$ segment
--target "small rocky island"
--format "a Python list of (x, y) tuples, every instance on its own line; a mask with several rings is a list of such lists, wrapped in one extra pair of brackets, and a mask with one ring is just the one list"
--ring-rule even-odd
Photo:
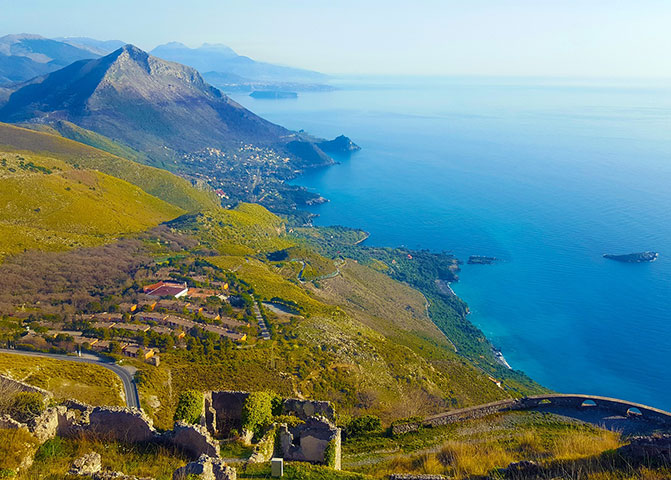
[(487, 265), (492, 264), (500, 260), (498, 258), (489, 256), (471, 255), (468, 260), (467, 264), (480, 264)]
[(638, 263), (653, 262), (657, 260), (659, 255), (657, 252), (647, 251), (646, 252), (634, 253), (620, 255), (606, 254), (603, 255), (604, 258), (626, 263)]

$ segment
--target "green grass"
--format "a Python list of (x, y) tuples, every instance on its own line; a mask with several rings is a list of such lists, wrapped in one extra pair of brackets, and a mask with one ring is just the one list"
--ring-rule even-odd
[(35, 461), (31, 468), (18, 476), (16, 480), (60, 480), (65, 477), (74, 460), (89, 452), (96, 452), (101, 455), (103, 470), (121, 471), (126, 474), (142, 477), (151, 477), (157, 480), (171, 480), (173, 471), (186, 463), (187, 459), (172, 449), (153, 445), (129, 445), (112, 442), (101, 442), (94, 440), (81, 438), (71, 439), (57, 437), (48, 441), (39, 448), (35, 457)]
[[(17, 153), (32, 153), (61, 160), (72, 166), (95, 170), (126, 181), (148, 193), (186, 211), (194, 211), (213, 208), (219, 204), (214, 193), (195, 188), (186, 180), (164, 170), (144, 165), (90, 146), (71, 140), (47, 133), (34, 131), (6, 124), (0, 122), (0, 150), (11, 151)], [(126, 154), (126, 150), (119, 150), (118, 154)], [(84, 130), (85, 134), (98, 135)], [(71, 124), (71, 128), (82, 130)], [(108, 141), (105, 137), (96, 136)]]
[(0, 256), (34, 248), (61, 250), (77, 247), (97, 245), (125, 234), (143, 231), (182, 214), (183, 210), (148, 194), (130, 183), (96, 171), (73, 169), (59, 160), (31, 154), (21, 155), (0, 151), (0, 231), (4, 233), (0, 238)]
[(0, 479), (5, 477), (3, 472), (13, 472), (21, 466), (25, 458), (34, 454), (38, 447), (39, 443), (31, 434), (24, 430), (10, 430), (0, 429)]
[[(327, 467), (296, 462), (285, 463), (284, 472), (284, 478), (288, 480), (363, 480), (371, 478), (361, 474), (351, 472), (335, 470)], [(238, 478), (244, 479), (261, 478), (259, 479), (272, 478), (269, 462), (263, 464), (250, 464), (244, 469), (238, 470)]]
[(95, 365), (13, 354), (0, 353), (0, 373), (52, 392), (57, 400), (73, 399), (93, 405), (124, 405), (123, 388), (121, 381), (114, 373), (100, 366)]
[(263, 253), (270, 252), (293, 246), (294, 242), (286, 237), (284, 221), (260, 205), (241, 203), (234, 209), (228, 210), (220, 209), (207, 211), (197, 214), (185, 216), (172, 223), (173, 227), (183, 230), (199, 237), (209, 246), (226, 255), (239, 255)]

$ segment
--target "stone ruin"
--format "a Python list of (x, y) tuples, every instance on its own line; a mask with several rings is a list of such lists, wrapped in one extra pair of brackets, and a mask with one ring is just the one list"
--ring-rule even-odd
[(278, 441), (281, 457), (288, 460), (327, 464), (331, 462), (326, 458), (328, 448), (332, 449), (331, 467), (339, 470), (341, 466), (341, 430), (334, 425), (326, 417), (308, 417), (304, 423), (291, 428), (284, 424), (279, 427), (278, 434)]
[[(341, 461), (341, 430), (335, 426), (335, 412), (330, 402), (295, 399), (283, 399), (281, 415), (292, 415), (305, 422), (295, 427), (289, 427), (283, 424), (277, 427), (278, 444), (281, 451), (275, 452), (286, 460), (304, 461), (314, 463), (326, 463), (326, 451), (329, 446), (333, 449), (333, 466), (339, 469)], [(243, 404), (251, 393), (238, 391), (211, 391), (204, 394), (204, 407), (203, 424), (212, 436), (227, 437), (232, 429), (241, 430)], [(266, 461), (268, 455), (256, 454), (251, 461)], [(264, 437), (264, 441), (270, 441)]]
[[(159, 432), (153, 427), (153, 423), (141, 410), (123, 407), (92, 407), (73, 400), (67, 401), (60, 405), (47, 408), (38, 416), (25, 423), (20, 422), (7, 415), (0, 417), (0, 428), (15, 429), (25, 429), (30, 432), (41, 442), (58, 436), (67, 437), (90, 437), (128, 443), (154, 443), (178, 449), (195, 460), (175, 473), (175, 479), (180, 479), (198, 471), (207, 479), (218, 480), (235, 480), (235, 470), (225, 465), (219, 457), (219, 443), (213, 437), (228, 435), (232, 428), (240, 428), (243, 405), (250, 393), (221, 391), (205, 393), (201, 425), (192, 425), (177, 421), (172, 431)], [(270, 454), (281, 454), (284, 459), (317, 463), (327, 463), (327, 451), (333, 467), (340, 468), (341, 448), (341, 430), (334, 425), (335, 415), (333, 408), (329, 402), (292, 399), (284, 399), (282, 414), (294, 416), (305, 422), (294, 427), (289, 427), (285, 424), (274, 426), (272, 438), (267, 438)], [(51, 397), (51, 393), (0, 375), (0, 384), (9, 385), (17, 391), (35, 391), (43, 394), (46, 400)], [(93, 477), (101, 478), (117, 472), (97, 472)], [(274, 451), (273, 445), (278, 445), (279, 452)], [(265, 456), (256, 456), (265, 460)]]
[[(204, 394), (204, 424), (213, 436), (222, 437), (227, 437), (232, 429), (240, 430), (243, 405), (250, 393), (239, 391), (211, 391)], [(304, 421), (313, 416), (321, 416), (335, 422), (335, 412), (330, 402), (294, 399), (288, 398), (283, 401), (282, 415), (292, 415)]]

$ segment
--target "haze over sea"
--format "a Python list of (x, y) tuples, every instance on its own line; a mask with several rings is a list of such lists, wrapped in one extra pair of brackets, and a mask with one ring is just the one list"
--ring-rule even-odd
[[(530, 79), (449, 79), (346, 80), (336, 92), (300, 94), (297, 100), (257, 100), (240, 94), (233, 97), (251, 110), (279, 124), (329, 138), (345, 133), (363, 148), (350, 158), (339, 158), (341, 165), (309, 172), (295, 181), (325, 196), (331, 202), (313, 208), (318, 225), (342, 224), (370, 231), (369, 244), (445, 250), (465, 261), (472, 254), (495, 256), (505, 261), (494, 265), (464, 265), (454, 290), (471, 306), (471, 320), (499, 347), (512, 367), (524, 371), (541, 384), (559, 391), (613, 396), (671, 410), (671, 314), (668, 303), (671, 298), (671, 84), (657, 83)], [(601, 258), (603, 253), (632, 253), (646, 250), (660, 251), (659, 261), (647, 264), (625, 264)]]

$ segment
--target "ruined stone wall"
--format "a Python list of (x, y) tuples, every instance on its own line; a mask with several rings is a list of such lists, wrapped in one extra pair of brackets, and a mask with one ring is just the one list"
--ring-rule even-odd
[(326, 401), (321, 401), (303, 400), (290, 398), (284, 400), (282, 415), (292, 415), (304, 420), (306, 420), (313, 416), (319, 416), (327, 418), (331, 421), (335, 421), (335, 412), (330, 402)]
[(80, 429), (83, 433), (95, 435), (99, 438), (124, 442), (133, 443), (149, 442), (155, 439), (158, 435), (156, 431), (153, 427), (152, 421), (139, 410), (116, 407), (94, 407), (90, 413), (88, 423), (81, 425)]
[(329, 420), (323, 417), (311, 417), (303, 424), (290, 428), (284, 424), (279, 427), (278, 434), (281, 457), (289, 461), (300, 461), (325, 464), (327, 448), (334, 448), (334, 468), (340, 469), (341, 461), (341, 430), (333, 425)]
[[(249, 392), (236, 391), (214, 391), (204, 393), (204, 414), (205, 424), (209, 432), (214, 435), (227, 435), (232, 428), (240, 429), (243, 404), (249, 396)], [(292, 415), (304, 420), (314, 416), (321, 416), (335, 422), (335, 412), (330, 402), (294, 399), (290, 398), (283, 401), (282, 415)]]
[(461, 409), (429, 417), (424, 420), (423, 425), (428, 426), (433, 426), (444, 425), (457, 422), (462, 421), (480, 418), (493, 414), (505, 411), (520, 409), (522, 406), (518, 400), (509, 399), (478, 406)]
[(10, 391), (23, 392), (32, 392), (39, 393), (49, 398), (52, 397), (51, 392), (43, 389), (23, 382), (4, 375), (0, 375), (0, 391), (4, 391), (6, 390)]
[(249, 397), (249, 392), (231, 391), (214, 391), (208, 392), (205, 396), (205, 415), (207, 427), (211, 434), (222, 435), (227, 435), (232, 428), (239, 429), (242, 415), (242, 408), (245, 401)]
[(422, 426), (431, 427), (480, 418), (497, 413), (515, 410), (528, 410), (552, 406), (577, 409), (592, 408), (583, 404), (587, 401), (593, 401), (597, 407), (608, 411), (619, 416), (629, 416), (631, 407), (640, 410), (642, 420), (665, 425), (671, 425), (671, 413), (643, 405), (606, 397), (583, 395), (550, 394), (514, 399), (507, 399), (483, 405), (451, 411), (425, 418), (422, 422), (411, 422), (392, 426), (392, 434), (402, 434), (418, 430)]

